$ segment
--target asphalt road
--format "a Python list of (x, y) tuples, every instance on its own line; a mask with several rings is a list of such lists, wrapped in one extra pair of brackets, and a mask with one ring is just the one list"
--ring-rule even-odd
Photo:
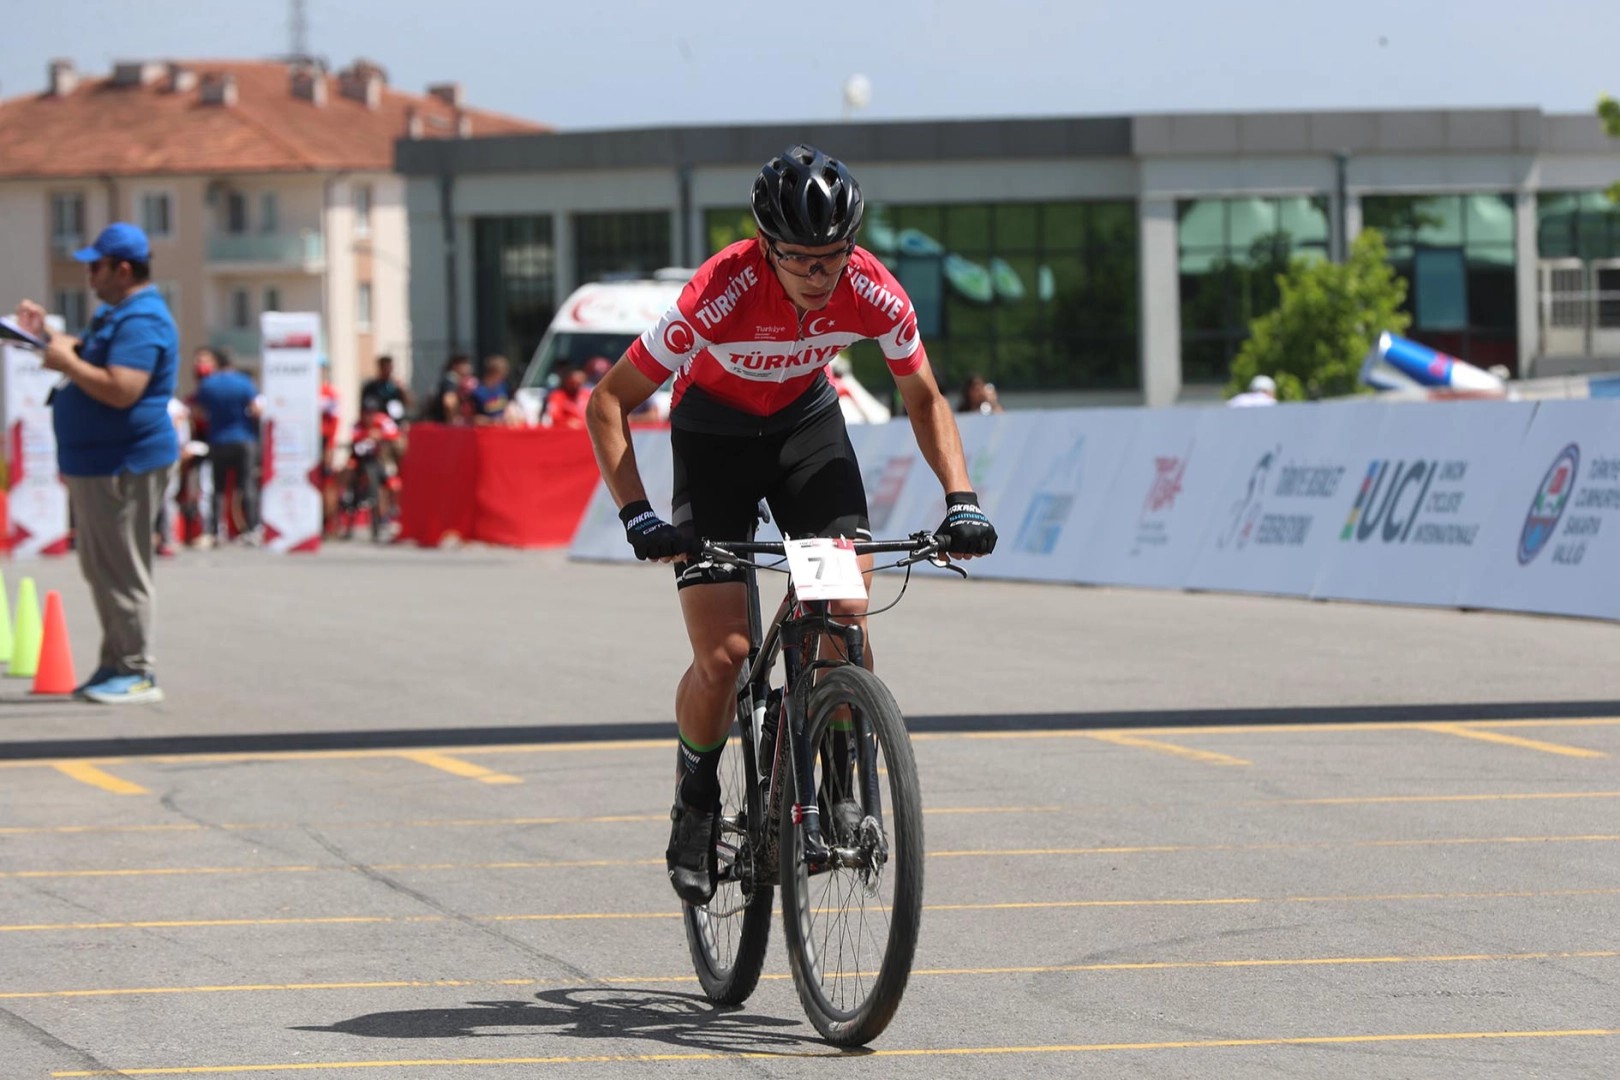
[[(568, 563), (559, 553), (426, 552), (352, 545), (293, 560), (245, 550), (188, 553), (162, 567), (159, 657), (165, 704), (117, 709), (29, 697), (25, 680), (0, 680), (0, 1077), (127, 1076), (449, 1077), (764, 1076), (1420, 1077), (1613, 1079), (1620, 1056), (1620, 676), (1620, 627), (1597, 622), (1228, 596), (923, 580), (873, 626), (879, 668), (908, 713), (924, 785), (928, 857), (924, 920), (915, 973), (896, 1021), (866, 1054), (835, 1055), (802, 1017), (778, 932), (759, 992), (741, 1009), (714, 1009), (700, 998), (661, 863), (671, 766), (670, 690), (685, 657), (667, 570)], [(94, 665), (95, 621), (73, 563), (7, 564), (12, 596), (21, 572), (63, 592), (80, 673)]]

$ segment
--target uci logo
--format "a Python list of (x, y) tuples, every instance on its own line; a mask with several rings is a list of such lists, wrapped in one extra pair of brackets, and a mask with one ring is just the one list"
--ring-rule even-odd
[[(1341, 532), (1340, 540), (1364, 541), (1380, 530), (1383, 542), (1404, 542), (1416, 521), (1426, 493), (1440, 468), (1440, 462), (1420, 460), (1411, 462), (1375, 460), (1370, 463), (1353, 506)], [(1405, 495), (1416, 484), (1415, 497), (1407, 505)]]
[(1571, 443), (1561, 451), (1545, 475), (1533, 500), (1522, 529), (1517, 552), (1517, 560), (1520, 565), (1527, 565), (1533, 561), (1554, 534), (1563, 512), (1568, 503), (1579, 467), (1580, 455), (1578, 445)]
[(682, 355), (690, 351), (695, 343), (695, 336), (691, 328), (684, 321), (677, 321), (670, 324), (665, 330), (663, 340), (666, 347), (671, 352), (678, 355)]

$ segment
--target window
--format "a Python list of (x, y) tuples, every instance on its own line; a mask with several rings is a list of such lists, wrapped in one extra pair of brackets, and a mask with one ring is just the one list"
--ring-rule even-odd
[(263, 192), (260, 197), (260, 209), (259, 224), (260, 232), (266, 234), (272, 234), (279, 231), (279, 206), (278, 197), (275, 192)]
[(476, 347), (480, 355), (501, 354), (511, 359), (515, 375), (521, 373), (533, 354), (556, 309), (555, 253), (553, 245), (553, 218), (546, 216), (479, 217), (474, 223), (474, 265), (476, 316)]
[(356, 319), (357, 329), (361, 331), (369, 331), (372, 326), (372, 285), (368, 282), (362, 282), (357, 286), (356, 309)]
[(262, 311), (269, 312), (278, 312), (282, 310), (279, 289), (273, 286), (264, 288), (262, 299)]
[(1403, 308), (1414, 317), (1407, 336), (1483, 368), (1499, 364), (1518, 370), (1515, 201), (1511, 194), (1481, 193), (1458, 195), (1366, 196), (1362, 201), (1364, 227), (1379, 229), (1385, 236), (1391, 266), (1407, 280), (1408, 292)]
[(77, 335), (88, 323), (87, 292), (83, 289), (56, 289), (53, 300), (53, 311), (61, 316), (68, 332)]
[(653, 212), (581, 214), (573, 216), (575, 246), (575, 282), (581, 284), (614, 276), (645, 276), (671, 263), (671, 215), (665, 211)]
[(57, 252), (69, 254), (85, 245), (85, 222), (84, 199), (80, 193), (58, 193), (52, 195), (52, 246)]
[(250, 295), (247, 290), (243, 288), (232, 289), (231, 298), (231, 324), (234, 329), (241, 330), (251, 329), (252, 316)]
[(248, 197), (242, 192), (233, 190), (227, 193), (225, 203), (225, 230), (229, 235), (242, 235), (248, 231)]
[(369, 237), (371, 231), (371, 216), (373, 195), (372, 188), (368, 185), (358, 185), (354, 188), (353, 197), (354, 223), (354, 235), (359, 238)]
[(1329, 238), (1328, 200), (1324, 195), (1190, 200), (1178, 203), (1179, 280), (1183, 378), (1189, 383), (1224, 382), (1234, 358), (1248, 338), (1251, 321), (1274, 310), (1281, 297), (1275, 281), (1296, 257), (1320, 261), (1327, 257)]
[(171, 195), (166, 192), (144, 192), (140, 197), (140, 215), (142, 227), (150, 238), (165, 238), (171, 236), (173, 227)]
[[(948, 391), (976, 372), (1006, 389), (1135, 387), (1139, 382), (1139, 350), (1137, 217), (1134, 203), (1065, 201), (904, 206), (869, 204), (858, 242), (883, 260), (910, 295), (935, 373)], [(704, 230), (713, 251), (755, 234), (751, 214), (742, 208), (708, 212)], [(889, 377), (876, 345), (867, 341), (851, 348), (856, 377), (874, 389), (887, 385)]]

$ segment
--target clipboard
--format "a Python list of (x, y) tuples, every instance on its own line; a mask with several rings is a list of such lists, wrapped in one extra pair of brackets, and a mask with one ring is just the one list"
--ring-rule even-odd
[(43, 351), (47, 345), (47, 339), (36, 336), (30, 333), (21, 326), (11, 316), (0, 316), (0, 339), (27, 348)]

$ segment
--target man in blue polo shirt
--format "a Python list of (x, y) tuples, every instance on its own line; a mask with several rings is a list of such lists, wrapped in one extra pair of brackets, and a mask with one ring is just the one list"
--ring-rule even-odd
[(110, 704), (161, 701), (150, 648), (155, 592), (152, 569), (155, 516), (178, 455), (177, 437), (167, 411), (178, 370), (178, 332), (167, 306), (150, 281), (150, 247), (144, 231), (129, 223), (114, 223), (101, 232), (93, 245), (74, 253), (86, 265), (89, 286), (101, 303), (82, 339), (47, 331), (44, 309), (25, 299), (16, 313), (19, 324), (47, 342), (42, 364), (65, 376), (52, 401), (60, 471), (67, 486), (75, 521), (76, 546), (103, 631), (98, 669), (75, 693), (88, 700)]

